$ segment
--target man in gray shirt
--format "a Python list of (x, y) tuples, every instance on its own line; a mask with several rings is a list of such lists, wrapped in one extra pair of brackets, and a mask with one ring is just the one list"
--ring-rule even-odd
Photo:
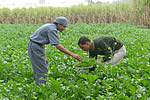
[(30, 41), (28, 45), (28, 51), (34, 74), (35, 80), (37, 85), (39, 85), (39, 83), (45, 83), (45, 81), (44, 80), (40, 80), (41, 77), (46, 78), (45, 74), (47, 74), (48, 70), (48, 61), (45, 54), (45, 44), (49, 44), (56, 46), (56, 48), (65, 53), (80, 61), (83, 58), (78, 55), (71, 52), (65, 48), (59, 43), (59, 39), (57, 31), (58, 29), (61, 33), (65, 29), (68, 23), (68, 21), (66, 17), (60, 16), (61, 17), (57, 17), (53, 22), (53, 23), (46, 24), (42, 26), (33, 33), (30, 37)]

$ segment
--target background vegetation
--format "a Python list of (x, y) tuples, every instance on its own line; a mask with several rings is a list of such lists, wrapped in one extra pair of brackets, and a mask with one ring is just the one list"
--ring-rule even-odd
[(117, 23), (119, 22), (126, 23), (134, 25), (141, 25), (148, 26), (150, 29), (150, 1), (148, 0), (135, 0), (132, 2), (128, 2), (109, 4), (103, 4), (99, 3), (97, 4), (81, 5), (69, 7), (48, 7), (28, 8), (16, 8), (12, 10), (7, 8), (1, 8), (0, 11), (0, 23), (3, 24), (37, 24), (41, 23), (42, 24), (52, 22), (56, 17), (61, 16), (65, 16), (69, 19), (69, 23), (71, 24), (82, 23), (90, 24), (89, 23), (95, 24), (96, 23)]

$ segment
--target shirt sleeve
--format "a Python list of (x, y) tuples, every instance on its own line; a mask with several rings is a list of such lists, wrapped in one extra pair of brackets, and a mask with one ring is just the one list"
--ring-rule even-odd
[(50, 31), (48, 34), (49, 41), (51, 45), (59, 44), (59, 38), (56, 30), (52, 30), (54, 31)]
[(103, 58), (104, 62), (110, 60), (111, 58), (110, 54), (106, 54)]
[(92, 52), (89, 51), (89, 58), (93, 58), (97, 59), (97, 55)]
[(104, 58), (103, 56), (104, 62), (110, 60), (111, 58), (111, 56), (113, 52), (111, 47), (106, 44), (108, 43), (103, 42), (103, 50), (105, 53)]

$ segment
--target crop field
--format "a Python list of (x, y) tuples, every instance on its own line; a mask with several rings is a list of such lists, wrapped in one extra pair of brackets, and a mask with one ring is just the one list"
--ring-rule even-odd
[[(150, 100), (150, 31), (147, 27), (130, 25), (129, 24), (117, 23), (108, 24), (102, 23), (97, 24), (69, 24), (66, 30), (62, 32), (63, 33), (58, 32), (61, 44), (66, 48), (74, 53), (81, 55), (83, 58), (87, 58), (88, 53), (80, 49), (77, 44), (80, 36), (86, 36), (93, 40), (94, 39), (100, 36), (113, 36), (123, 41), (124, 44), (127, 50), (127, 54), (121, 62), (120, 64), (114, 66), (101, 64), (97, 64), (95, 71), (88, 73), (88, 70), (80, 69), (74, 67), (74, 64), (78, 62), (78, 61), (56, 49), (55, 46), (46, 45), (46, 55), (48, 59), (49, 63), (49, 70), (46, 81), (47, 81), (46, 85), (36, 86), (34, 78), (30, 61), (28, 56), (27, 47), (29, 41), (29, 37), (36, 29), (43, 24), (0, 24), (0, 35), (1, 33), (0, 42), (0, 100), (86, 100), (123, 100)], [(95, 62), (89, 62), (85, 65), (88, 66)]]

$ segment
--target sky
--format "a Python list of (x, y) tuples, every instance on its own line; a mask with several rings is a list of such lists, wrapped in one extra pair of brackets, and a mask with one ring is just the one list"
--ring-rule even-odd
[[(17, 8), (24, 7), (32, 7), (30, 6), (34, 7), (41, 6), (40, 4), (39, 6), (39, 0), (0, 0), (0, 8), (6, 7), (9, 8), (14, 8), (19, 7)], [(49, 6), (62, 7), (68, 7), (74, 5), (83, 4), (87, 4), (86, 0), (45, 0), (46, 3), (45, 6)], [(115, 1), (119, 1), (117, 0), (92, 0), (95, 2), (100, 1), (104, 3), (108, 2), (111, 3)]]
[(117, 0), (98, 0), (102, 2), (107, 2), (111, 3), (115, 1), (119, 1)]

